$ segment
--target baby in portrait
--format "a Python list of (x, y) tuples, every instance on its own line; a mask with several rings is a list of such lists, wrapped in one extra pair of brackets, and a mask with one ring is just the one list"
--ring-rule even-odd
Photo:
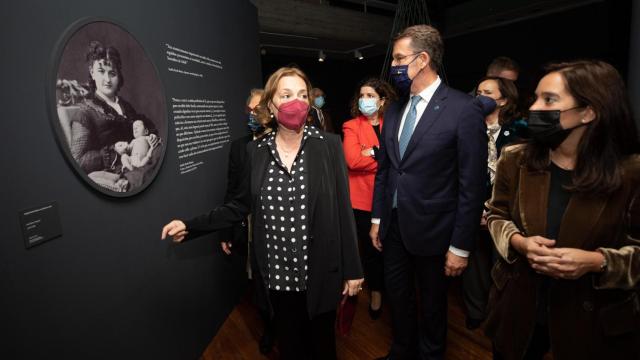
[[(114, 144), (114, 151), (119, 154), (122, 167), (122, 173), (126, 170), (130, 171), (145, 166), (151, 158), (153, 151), (160, 143), (160, 139), (154, 135), (150, 135), (147, 128), (142, 120), (135, 120), (132, 125), (134, 138), (129, 144), (125, 141), (119, 141)], [(126, 178), (121, 177), (121, 173), (117, 173), (106, 171), (94, 171), (87, 176), (99, 185), (117, 192), (126, 192), (129, 184)]]
[(118, 142), (114, 145), (114, 149), (121, 157), (121, 161), (123, 169), (132, 170), (135, 168), (142, 167), (148, 163), (152, 155), (153, 150), (158, 146), (159, 141), (151, 143), (148, 129), (145, 126), (143, 120), (136, 120), (133, 124), (133, 133), (134, 139), (129, 143), (122, 141)]

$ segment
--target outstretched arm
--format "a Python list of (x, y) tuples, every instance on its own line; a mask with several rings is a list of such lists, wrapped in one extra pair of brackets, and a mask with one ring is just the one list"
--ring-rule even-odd
[(235, 224), (245, 220), (250, 211), (251, 205), (250, 182), (253, 153), (255, 150), (255, 143), (249, 143), (247, 147), (247, 160), (244, 165), (241, 180), (241, 185), (238, 192), (230, 200), (223, 204), (206, 213), (185, 221), (179, 220), (174, 220), (163, 227), (161, 238), (164, 239), (168, 236), (172, 236), (174, 242), (180, 242), (185, 240), (187, 233), (194, 237), (194, 230), (197, 235), (197, 233), (214, 231), (230, 227)]

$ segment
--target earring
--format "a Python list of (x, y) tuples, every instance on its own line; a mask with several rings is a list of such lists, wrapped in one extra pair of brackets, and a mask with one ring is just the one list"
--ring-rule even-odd
[(270, 115), (270, 118), (274, 118), (274, 114), (272, 112)]
[(583, 123), (583, 124), (587, 122), (587, 120), (583, 118), (582, 120), (581, 118), (581, 123)]

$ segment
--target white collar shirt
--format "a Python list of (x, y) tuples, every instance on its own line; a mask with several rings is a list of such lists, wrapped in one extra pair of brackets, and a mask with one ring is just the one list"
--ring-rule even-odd
[[(421, 97), (420, 101), (416, 105), (416, 114), (417, 112), (416, 120), (414, 124), (414, 129), (415, 129), (431, 99), (442, 82), (439, 75), (436, 80), (431, 84), (424, 89), (420, 93), (416, 94)], [(398, 141), (406, 120), (406, 118), (410, 108), (411, 101), (408, 101), (405, 107), (401, 121), (398, 133)]]

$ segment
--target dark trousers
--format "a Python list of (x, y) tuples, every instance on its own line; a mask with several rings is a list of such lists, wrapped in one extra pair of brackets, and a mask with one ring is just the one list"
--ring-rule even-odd
[[(405, 247), (401, 239), (396, 212), (394, 211), (387, 236), (383, 242), (384, 274), (386, 288), (392, 315), (393, 342), (390, 353), (392, 360), (437, 359), (443, 359), (445, 352), (447, 325), (447, 292), (448, 282), (444, 273), (445, 255), (423, 257), (410, 254)], [(420, 312), (418, 317), (416, 294), (416, 279), (419, 291)]]
[(361, 258), (364, 274), (369, 290), (374, 291), (382, 291), (384, 285), (383, 268), (383, 262), (382, 253), (373, 247), (369, 234), (371, 227), (371, 212), (369, 212), (357, 209), (353, 209), (355, 218), (358, 239), (359, 241)]
[(335, 327), (336, 312), (333, 311), (317, 315), (312, 319), (309, 318), (307, 309), (306, 292), (292, 292), (270, 290), (270, 297), (274, 311), (274, 320), (281, 360), (303, 360), (307, 359), (322, 360), (336, 360)]
[[(528, 347), (522, 360), (542, 360), (549, 351), (550, 347), (550, 342), (548, 328), (548, 324), (536, 324), (536, 326)], [(503, 360), (505, 359), (501, 354), (496, 351), (494, 346), (493, 353), (493, 360)]]
[(251, 268), (253, 287), (253, 299), (263, 323), (263, 331), (262, 335), (272, 339), (275, 335), (275, 326), (271, 318), (271, 314), (269, 309), (268, 290), (264, 285), (264, 281), (260, 272), (259, 267), (255, 259), (255, 253), (252, 252), (250, 256), (251, 258)]
[(475, 250), (470, 254), (468, 266), (462, 275), (462, 290), (464, 304), (469, 318), (479, 320), (483, 320), (486, 316), (486, 310), (490, 288), (492, 283), (491, 270), (496, 258), (493, 242), (490, 233), (485, 229), (481, 229), (478, 233), (478, 238)]

